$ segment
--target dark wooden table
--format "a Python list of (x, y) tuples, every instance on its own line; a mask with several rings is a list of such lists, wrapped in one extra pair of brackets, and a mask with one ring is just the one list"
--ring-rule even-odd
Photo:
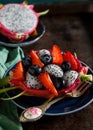
[[(45, 48), (49, 49), (51, 48), (53, 44), (55, 44), (59, 45), (62, 50), (70, 50), (72, 53), (75, 52), (77, 53), (78, 58), (87, 64), (93, 69), (93, 32), (92, 34), (93, 26), (93, 22), (92, 20), (93, 14), (86, 13), (80, 14), (82, 13), (78, 13), (74, 14), (54, 14), (45, 16), (41, 18), (46, 27), (46, 32), (42, 38), (38, 41), (35, 44), (24, 47), (23, 48), (23, 49), (26, 55), (31, 49), (37, 50), (35, 49), (40, 49)], [(35, 122), (26, 123), (22, 123), (23, 127), (24, 130), (67, 130), (93, 130), (93, 103), (91, 103), (91, 104), (82, 110), (72, 114), (61, 116), (45, 116), (41, 119)]]

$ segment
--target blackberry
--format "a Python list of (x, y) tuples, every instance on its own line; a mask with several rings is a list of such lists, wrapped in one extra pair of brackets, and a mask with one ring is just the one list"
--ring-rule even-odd
[(69, 71), (67, 70), (71, 70), (71, 63), (67, 61), (64, 61), (61, 67), (64, 72)]
[(50, 64), (52, 60), (52, 57), (50, 55), (46, 54), (44, 56), (43, 54), (41, 61), (46, 65)]
[(29, 70), (27, 69), (32, 65), (32, 61), (30, 57), (29, 56), (25, 56), (22, 60), (22, 63), (25, 70)]
[(57, 90), (60, 90), (65, 87), (66, 83), (64, 79), (63, 81), (63, 78), (55, 78), (54, 76), (50, 76), (52, 81), (54, 85)]

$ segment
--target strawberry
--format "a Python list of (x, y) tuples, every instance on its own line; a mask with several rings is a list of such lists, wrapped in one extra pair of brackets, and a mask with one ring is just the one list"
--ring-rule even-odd
[(62, 53), (60, 49), (57, 45), (53, 45), (51, 52), (52, 58), (52, 63), (54, 64), (61, 65), (63, 61), (63, 58)]
[(79, 59), (75, 56), (74, 57), (77, 63), (78, 68), (77, 71), (80, 72), (82, 70), (83, 66)]
[(87, 66), (83, 66), (79, 73), (82, 74), (87, 74), (89, 69), (89, 67)]
[(76, 60), (70, 51), (68, 51), (64, 53), (63, 56), (64, 61), (67, 61), (71, 63), (71, 69), (73, 70), (77, 70), (78, 69), (78, 65)]
[(58, 93), (54, 85), (53, 84), (53, 83), (48, 73), (47, 72), (43, 72), (45, 73), (41, 73), (39, 76), (39, 79), (45, 88), (49, 90), (50, 92), (56, 96), (58, 95)]
[(10, 74), (11, 80), (15, 80), (22, 81), (24, 80), (24, 71), (23, 66), (21, 61), (19, 61), (13, 70), (10, 71)]
[(37, 66), (43, 67), (44, 65), (41, 61), (38, 56), (34, 50), (31, 50), (29, 54), (29, 56), (30, 56), (32, 60), (32, 64), (35, 65), (39, 65)]

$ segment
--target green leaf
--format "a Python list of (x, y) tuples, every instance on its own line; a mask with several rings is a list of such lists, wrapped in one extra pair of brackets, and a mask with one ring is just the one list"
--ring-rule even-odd
[(4, 86), (8, 84), (9, 82), (10, 77), (8, 76), (6, 77), (5, 77), (1, 79), (0, 80), (0, 86)]

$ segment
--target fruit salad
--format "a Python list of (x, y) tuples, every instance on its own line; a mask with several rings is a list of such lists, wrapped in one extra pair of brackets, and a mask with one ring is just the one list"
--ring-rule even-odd
[(59, 46), (55, 44), (50, 48), (52, 49), (48, 50), (46, 49), (36, 50), (31, 50), (28, 55), (27, 55), (20, 61), (16, 64), (15, 68), (10, 71), (9, 74), (9, 79), (7, 80), (8, 82), (11, 86), (11, 88), (18, 89), (22, 90), (22, 94), (26, 95), (27, 96), (34, 96), (43, 98), (47, 98), (56, 97), (65, 93), (72, 91), (77, 85), (81, 83), (82, 80), (85, 80), (92, 81), (92, 75), (87, 73), (89, 68), (88, 66), (84, 66), (77, 57), (77, 56), (72, 54), (70, 51), (62, 52)]

